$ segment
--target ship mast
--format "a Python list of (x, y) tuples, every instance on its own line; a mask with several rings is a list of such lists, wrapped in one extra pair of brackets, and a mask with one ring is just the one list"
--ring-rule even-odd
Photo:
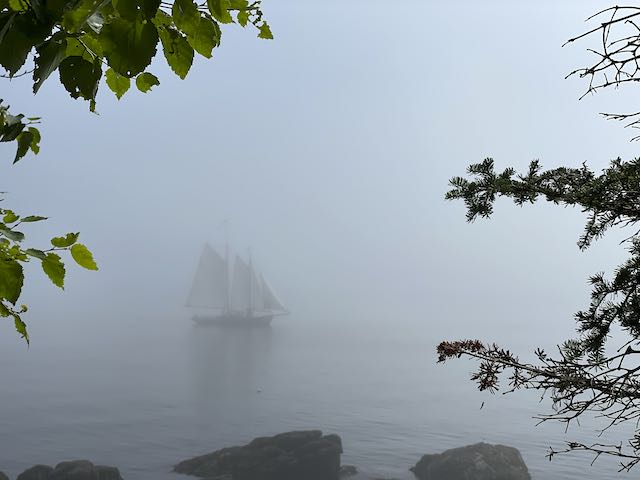
[(229, 227), (230, 223), (228, 219), (225, 219), (221, 225), (225, 231), (225, 263), (226, 267), (225, 272), (225, 313), (230, 312), (230, 269), (229, 246)]
[(248, 250), (248, 256), (249, 278), (249, 293), (248, 312), (249, 316), (253, 316), (254, 295), (253, 282), (253, 273), (252, 258), (251, 247)]

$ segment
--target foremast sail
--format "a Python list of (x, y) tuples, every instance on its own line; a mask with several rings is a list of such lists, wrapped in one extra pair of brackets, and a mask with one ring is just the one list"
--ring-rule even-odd
[(228, 307), (228, 273), (227, 262), (209, 245), (205, 244), (200, 259), (186, 305), (190, 307), (224, 309)]

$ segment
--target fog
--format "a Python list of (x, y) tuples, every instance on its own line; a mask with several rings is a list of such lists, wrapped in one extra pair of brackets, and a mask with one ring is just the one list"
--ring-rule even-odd
[[(64, 293), (49, 283), (37, 264), (29, 265), (22, 300), (31, 307), (26, 319), (33, 342), (28, 350), (8, 322), (0, 322), (0, 361), (10, 380), (2, 404), (55, 391), (56, 376), (41, 373), (49, 368), (69, 372), (81, 392), (74, 400), (104, 398), (99, 387), (121, 377), (118, 406), (141, 399), (138, 388), (157, 398), (167, 394), (162, 370), (141, 379), (162, 364), (168, 377), (205, 365), (189, 385), (208, 413), (215, 402), (230, 411), (241, 396), (263, 387), (282, 405), (277, 388), (290, 388), (291, 417), (280, 417), (283, 426), (311, 427), (301, 392), (320, 388), (327, 396), (326, 407), (339, 431), (341, 401), (359, 403), (362, 421), (382, 416), (390, 422), (412, 424), (403, 414), (407, 394), (416, 409), (429, 407), (437, 383), (439, 399), (463, 393), (455, 402), (456, 414), (477, 428), (494, 422), (499, 408), (508, 408), (523, 436), (534, 426), (530, 413), (545, 406), (476, 395), (467, 375), (470, 364), (435, 367), (435, 345), (444, 338), (480, 338), (530, 353), (536, 346), (552, 347), (574, 333), (573, 313), (587, 304), (589, 274), (612, 269), (625, 255), (617, 233), (581, 253), (575, 245), (586, 217), (578, 210), (542, 204), (520, 208), (499, 200), (493, 219), (467, 224), (463, 204), (443, 200), (451, 177), (463, 174), (467, 165), (493, 156), (497, 166), (523, 169), (536, 158), (546, 167), (583, 164), (599, 169), (618, 156), (629, 160), (638, 151), (629, 131), (600, 117), (599, 111), (637, 111), (638, 92), (632, 87), (579, 99), (587, 87), (585, 81), (564, 75), (585, 63), (593, 40), (562, 47), (567, 38), (586, 29), (583, 20), (601, 6), (601, 1), (519, 2), (351, 1), (347, 2), (264, 0), (264, 9), (276, 39), (260, 41), (249, 31), (226, 26), (221, 47), (210, 62), (198, 57), (186, 81), (174, 76), (159, 57), (151, 69), (162, 83), (147, 95), (131, 91), (119, 102), (102, 84), (95, 116), (84, 102), (72, 101), (53, 77), (34, 98), (29, 82), (19, 78), (3, 86), (2, 94), (15, 112), (43, 116), (41, 154), (4, 169), (5, 204), (18, 213), (48, 215), (47, 223), (25, 230), (29, 246), (45, 245), (56, 234), (79, 230), (101, 268), (91, 273), (68, 263)], [(292, 313), (275, 321), (267, 341), (221, 340), (211, 333), (196, 334), (184, 304), (203, 243), (224, 244), (223, 220), (230, 220), (231, 244), (242, 253), (250, 246), (254, 259)], [(243, 404), (238, 402), (237, 423), (243, 439), (277, 431), (277, 419), (242, 426)], [(259, 378), (231, 388), (219, 375), (212, 381), (206, 365), (230, 365), (223, 377)], [(291, 359), (310, 369), (267, 384), (260, 372), (289, 372)], [(375, 399), (388, 383), (401, 382), (404, 376), (420, 386)], [(34, 406), (30, 425), (62, 417)], [(425, 435), (435, 435), (437, 429), (446, 430), (449, 416), (436, 417)], [(542, 439), (526, 460), (542, 463)], [(181, 448), (196, 454), (208, 449), (194, 440)], [(303, 339), (309, 342), (284, 360), (283, 345), (293, 348)], [(60, 445), (48, 457), (78, 456)], [(359, 441), (373, 433), (338, 432)], [(173, 391), (166, 404), (181, 405), (184, 399)], [(408, 468), (414, 450), (398, 453)], [(483, 421), (478, 404), (486, 399), (489, 411)], [(442, 444), (462, 444), (466, 431)], [(16, 465), (36, 463), (26, 452)], [(117, 465), (117, 447), (105, 456)], [(345, 398), (351, 385), (362, 392)], [(120, 422), (143, 422), (135, 415)], [(258, 360), (244, 363), (248, 351)]]

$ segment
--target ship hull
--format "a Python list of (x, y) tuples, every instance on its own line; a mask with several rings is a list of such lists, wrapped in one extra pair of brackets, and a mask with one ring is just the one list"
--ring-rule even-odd
[(270, 326), (273, 315), (256, 316), (252, 316), (233, 314), (221, 314), (219, 315), (196, 315), (192, 317), (193, 321), (198, 325), (205, 326), (220, 326), (238, 328), (245, 328), (266, 327)]

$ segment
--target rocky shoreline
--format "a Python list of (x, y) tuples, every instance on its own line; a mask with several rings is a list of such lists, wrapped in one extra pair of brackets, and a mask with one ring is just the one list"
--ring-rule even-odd
[[(319, 430), (285, 432), (269, 437), (258, 437), (246, 445), (229, 447), (181, 461), (173, 467), (174, 472), (207, 480), (341, 480), (362, 478), (355, 466), (341, 465), (342, 439), (336, 434), (324, 434)], [(479, 443), (448, 450), (435, 454), (424, 454), (410, 470), (418, 480), (531, 480), (528, 470), (518, 450), (508, 446)], [(17, 476), (16, 480), (123, 480), (118, 468), (94, 464), (87, 460), (64, 461), (55, 466), (37, 465), (26, 470)], [(8, 476), (0, 471), (0, 480), (10, 480)]]

